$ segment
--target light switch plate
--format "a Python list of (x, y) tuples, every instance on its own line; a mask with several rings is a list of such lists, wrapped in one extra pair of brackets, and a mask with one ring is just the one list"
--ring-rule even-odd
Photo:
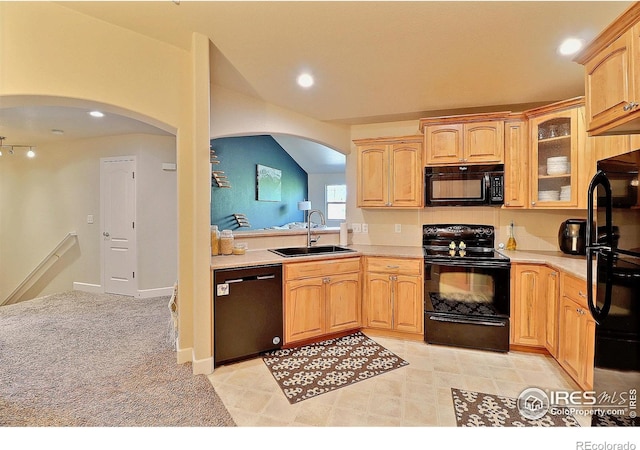
[(364, 233), (368, 233), (368, 224), (364, 223), (362, 225), (362, 232)]
[(94, 217), (91, 213), (90, 215), (87, 215), (87, 223), (89, 224), (93, 224), (94, 222)]
[(362, 228), (360, 223), (353, 223), (352, 226), (353, 232), (356, 233), (360, 233), (362, 232)]
[(401, 224), (395, 224), (395, 233), (401, 233)]

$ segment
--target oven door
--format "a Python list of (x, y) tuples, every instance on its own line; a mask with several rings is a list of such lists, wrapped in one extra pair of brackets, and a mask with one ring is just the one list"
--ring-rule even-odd
[(490, 202), (488, 195), (490, 181), (487, 173), (483, 171), (479, 171), (471, 166), (441, 167), (436, 168), (428, 167), (425, 170), (425, 206), (453, 206), (464, 205), (468, 206), (489, 204)]
[(482, 261), (478, 262), (457, 260), (436, 262), (425, 259), (424, 282), (425, 328), (425, 341), (430, 343), (506, 352), (509, 346), (510, 262)]

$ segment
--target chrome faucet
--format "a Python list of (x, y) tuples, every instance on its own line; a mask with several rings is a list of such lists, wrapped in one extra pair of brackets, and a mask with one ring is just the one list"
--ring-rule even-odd
[(326, 225), (325, 217), (321, 210), (314, 209), (310, 210), (307, 216), (307, 247), (310, 247), (319, 240), (320, 236), (316, 236), (313, 240), (311, 237), (311, 217), (313, 213), (317, 213), (320, 215), (321, 223), (322, 225)]

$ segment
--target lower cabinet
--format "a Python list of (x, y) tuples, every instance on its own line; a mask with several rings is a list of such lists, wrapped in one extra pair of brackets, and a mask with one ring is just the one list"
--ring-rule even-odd
[(537, 264), (512, 264), (511, 297), (511, 344), (539, 347), (544, 346), (545, 326), (545, 280), (543, 270), (545, 266)]
[(367, 257), (365, 264), (365, 283), (364, 287), (365, 305), (365, 326), (369, 328), (422, 335), (424, 320), (423, 297), (423, 281), (422, 277), (423, 265), (423, 259), (407, 259), (376, 257)]
[(565, 370), (583, 389), (588, 390), (593, 389), (593, 376), (595, 341), (595, 322), (592, 317), (587, 306), (587, 286), (585, 281), (563, 273), (561, 281), (561, 294), (558, 317), (558, 353), (557, 360)]
[(511, 326), (511, 345), (535, 348), (545, 348), (558, 362), (580, 387), (586, 390), (592, 389), (593, 383), (594, 350), (595, 346), (595, 323), (587, 307), (587, 286), (586, 281), (541, 264), (533, 264), (513, 263), (512, 267)]
[(553, 357), (557, 359), (558, 347), (558, 322), (559, 300), (560, 278), (559, 272), (544, 265), (542, 272), (544, 281), (545, 305), (544, 342), (544, 346)]
[(295, 342), (302, 341), (337, 332), (361, 328), (361, 311), (360, 258), (345, 258), (347, 259), (326, 260), (310, 262), (285, 264), (284, 270), (285, 286), (284, 298), (285, 320), (285, 345)]

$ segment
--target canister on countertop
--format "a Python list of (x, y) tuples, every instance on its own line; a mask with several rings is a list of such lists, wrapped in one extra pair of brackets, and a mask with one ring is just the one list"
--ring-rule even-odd
[(214, 256), (219, 255), (220, 251), (220, 232), (217, 225), (212, 225), (211, 228), (211, 255)]
[(234, 237), (232, 231), (227, 229), (221, 232), (220, 241), (220, 253), (223, 255), (230, 255), (233, 253), (234, 241)]

